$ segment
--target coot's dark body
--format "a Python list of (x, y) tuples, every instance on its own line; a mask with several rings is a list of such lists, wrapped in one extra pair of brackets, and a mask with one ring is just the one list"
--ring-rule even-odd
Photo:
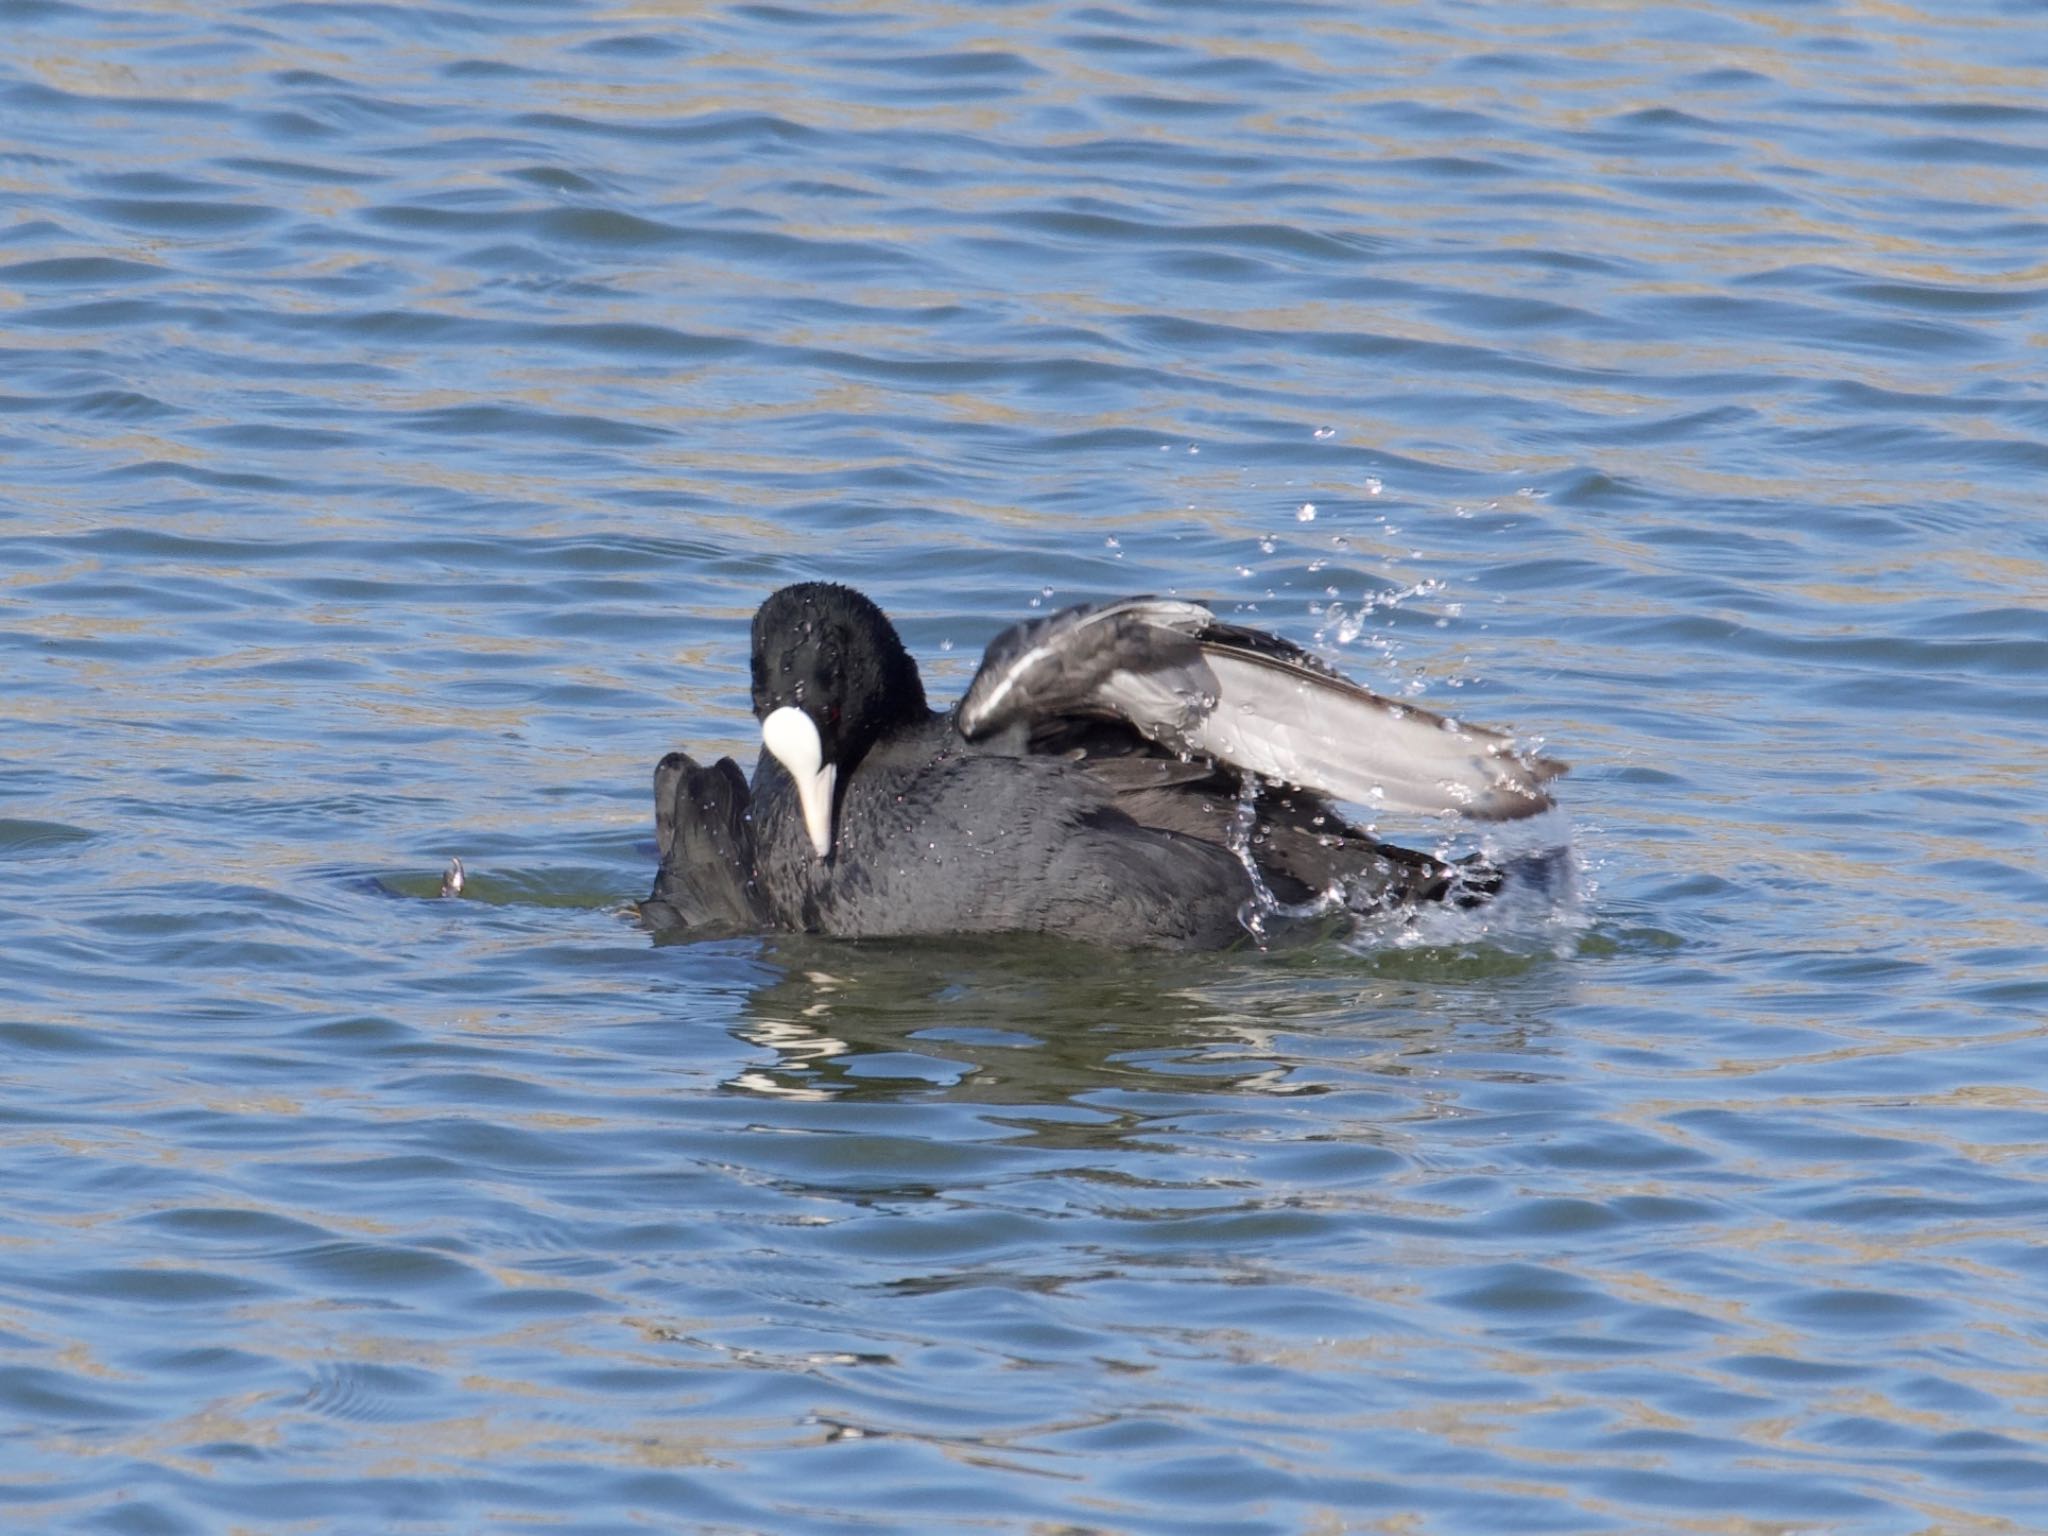
[(755, 778), (756, 880), (762, 890), (776, 894), (782, 924), (853, 936), (963, 932), (1100, 933), (1107, 943), (1220, 947), (1243, 935), (1235, 913), (1253, 895), (1246, 869), (1224, 846), (1155, 830), (1135, 821), (1085, 769), (1056, 758), (1002, 756), (976, 750), (960, 739), (949, 716), (934, 714), (922, 725), (871, 749), (840, 800), (838, 839), (830, 863), (818, 859), (804, 831), (791, 778), (773, 759)]
[[(855, 937), (1048, 932), (1115, 946), (1224, 947), (1244, 939), (1262, 893), (1232, 845), (1247, 846), (1267, 895), (1292, 904), (1340, 887), (1352, 907), (1483, 896), (1498, 876), (1382, 844), (1344, 821), (1315, 790), (1260, 783), (1247, 807), (1238, 759), (1289, 769), (1307, 721), (1368, 707), (1352, 724), (1410, 732), (1429, 760), (1423, 776), (1444, 772), (1439, 730), (1489, 759), (1472, 784), (1522, 814), (1550, 803), (1537, 786), (1562, 766), (1515, 756), (1490, 732), (1469, 731), (1369, 695), (1275, 638), (1221, 624), (1196, 606), (1141, 600), (1070, 610), (999, 636), (960, 709), (935, 713), (893, 628), (869, 600), (845, 587), (816, 583), (783, 589), (764, 603), (754, 626), (754, 701), (766, 741), (750, 790), (730, 758), (707, 769), (674, 752), (656, 770), (656, 819), (662, 864), (645, 912), (655, 925), (703, 931), (794, 930)], [(1308, 713), (1287, 720), (1293, 701), (1275, 689), (1312, 691)], [(1279, 718), (1281, 743), (1241, 739)]]

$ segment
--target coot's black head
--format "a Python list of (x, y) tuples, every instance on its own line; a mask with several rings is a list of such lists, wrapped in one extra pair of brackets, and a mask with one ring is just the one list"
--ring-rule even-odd
[(841, 772), (850, 772), (877, 740), (896, 728), (919, 723), (929, 714), (919, 673), (889, 620), (873, 602), (854, 589), (830, 583), (804, 583), (783, 588), (766, 599), (754, 618), (752, 641), (752, 700), (766, 747), (795, 779), (812, 844), (821, 858), (829, 855), (834, 831), (835, 787)]

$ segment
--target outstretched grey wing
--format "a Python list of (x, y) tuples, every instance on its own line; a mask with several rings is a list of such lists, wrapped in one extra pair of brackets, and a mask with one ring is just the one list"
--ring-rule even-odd
[(958, 712), (962, 733), (974, 740), (1013, 726), (1073, 715), (1121, 719), (1168, 750), (1215, 759), (1253, 774), (1366, 805), (1392, 810), (1501, 819), (1535, 814), (1553, 803), (1542, 786), (1566, 769), (1560, 761), (1518, 753), (1506, 735), (1377, 695), (1346, 679), (1301, 649), (1268, 634), (1221, 622), (1203, 605), (1180, 600), (1138, 597), (1073, 608), (1013, 627), (993, 640)]

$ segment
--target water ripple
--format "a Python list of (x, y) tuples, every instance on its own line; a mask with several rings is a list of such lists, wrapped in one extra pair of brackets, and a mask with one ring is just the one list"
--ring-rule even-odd
[[(2038, 380), (2044, 56), (2026, 10), (1450, 12), (1410, 26), (1327, 3), (1015, 10), (282, 3), (213, 18), (163, 6), (0, 0), (0, 362), (0, 672), (0, 857), (21, 897), (0, 909), (0, 1135), (8, 1143), (0, 1386), (16, 1435), (7, 1508), (39, 1528), (399, 1530), (510, 1521), (623, 1531), (683, 1518), (709, 1529), (1587, 1530), (2032, 1528), (2048, 1464), (2032, 1403), (2048, 1114), (2040, 846), (2048, 397)], [(859, 582), (897, 614), (938, 698), (956, 695), (995, 628), (1038, 607), (1117, 591), (1185, 591), (1325, 649), (1360, 677), (1543, 735), (1564, 756), (1580, 915), (1429, 923), (1287, 956), (1087, 959), (1049, 945), (652, 944), (628, 914), (653, 862), (646, 775), (665, 750), (752, 755), (745, 625), (764, 590), (821, 573)]]

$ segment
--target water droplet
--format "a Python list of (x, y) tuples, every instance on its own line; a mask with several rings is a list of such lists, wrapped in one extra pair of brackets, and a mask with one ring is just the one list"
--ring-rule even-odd
[(1315, 519), (1318, 511), (1314, 503), (1305, 502), (1297, 509), (1296, 516), (1297, 520), (1304, 523), (1311, 522)]
[(1314, 429), (1313, 436), (1317, 439), (1326, 439), (1334, 436), (1337, 429), (1332, 426), (1322, 426)]
[(1380, 477), (1374, 476), (1367, 476), (1364, 483), (1365, 491), (1368, 496), (1380, 496), (1384, 489), (1384, 483)]

